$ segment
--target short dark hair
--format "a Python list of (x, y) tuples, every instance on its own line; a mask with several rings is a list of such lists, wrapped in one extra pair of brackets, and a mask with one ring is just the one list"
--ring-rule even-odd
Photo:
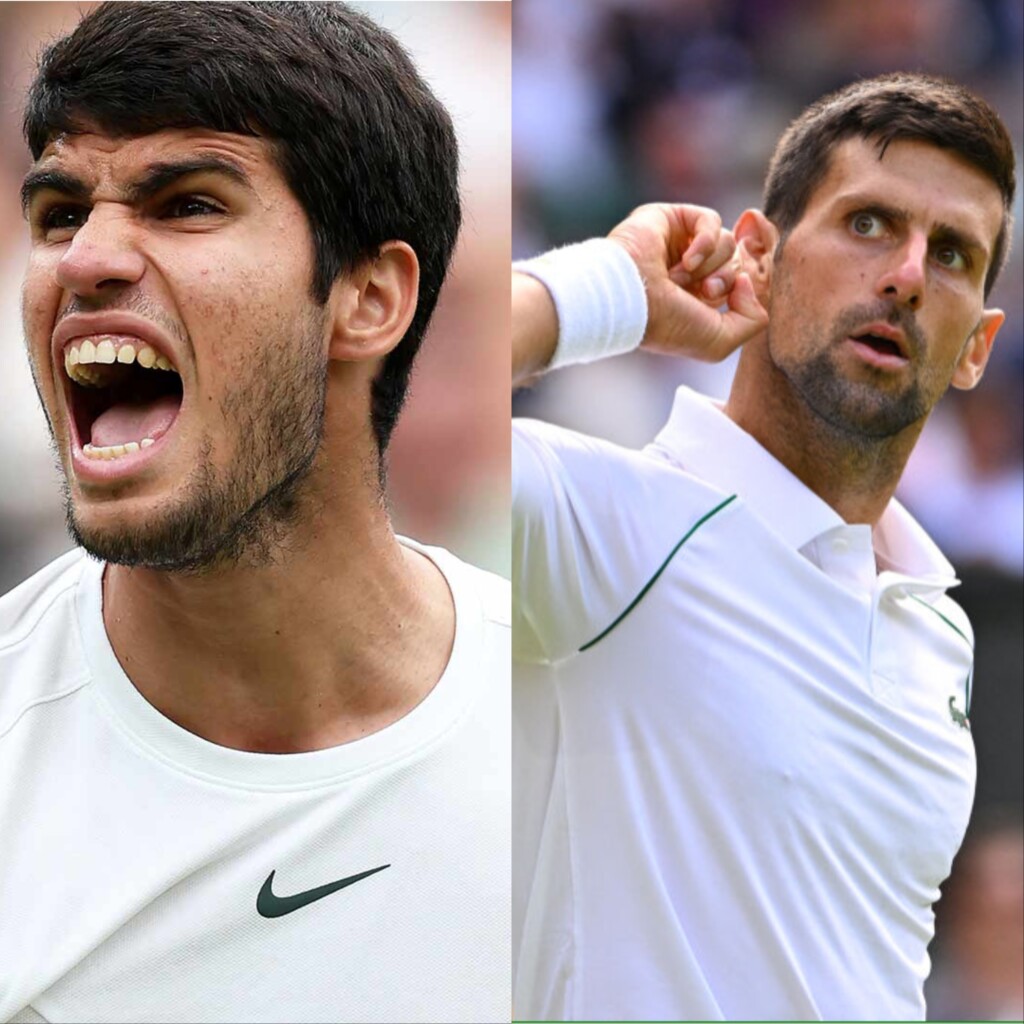
[(831, 153), (841, 141), (856, 137), (876, 142), (881, 156), (892, 141), (919, 140), (953, 152), (985, 174), (996, 184), (1003, 198), (1004, 215), (984, 284), (987, 297), (1008, 255), (1010, 218), (1015, 189), (1015, 159), (1012, 141), (999, 117), (989, 104), (957, 83), (935, 76), (913, 73), (894, 73), (856, 82), (816, 101), (791, 123), (776, 146), (766, 178), (763, 207), (765, 215), (778, 227), (783, 240), (801, 219), (814, 192), (829, 171)]
[(432, 314), (453, 251), (461, 219), (456, 138), (449, 114), (429, 89), (396, 38), (365, 16), (339, 2), (106, 2), (84, 17), (73, 32), (45, 49), (28, 95), (23, 127), (34, 160), (55, 136), (92, 127), (113, 137), (136, 137), (168, 128), (204, 128), (267, 138), (283, 176), (308, 217), (314, 242), (315, 271), (310, 291), (319, 303), (325, 302), (338, 275), (377, 255), (383, 242), (405, 240), (417, 254), (420, 266), (419, 304), (405, 337), (387, 357), (371, 388), (371, 422), (379, 452), (383, 455), (404, 400), (412, 364)]

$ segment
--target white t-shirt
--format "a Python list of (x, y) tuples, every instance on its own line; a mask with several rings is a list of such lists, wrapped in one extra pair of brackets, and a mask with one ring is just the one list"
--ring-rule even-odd
[(541, 423), (522, 421), (514, 429), (513, 536), (513, 803), (513, 995), (518, 1016), (545, 1019), (921, 1019), (935, 901), (965, 831), (973, 796), (976, 763), (967, 719), (973, 640), (965, 615), (944, 593), (956, 582), (948, 562), (895, 500), (876, 528), (847, 524), (709, 400), (681, 388), (670, 421), (654, 443), (639, 453)]
[[(0, 601), (0, 1021), (508, 1021), (510, 1001), (509, 622), (507, 583), (434, 548), (418, 548), (434, 560), (448, 580), (456, 606), (456, 634), (450, 661), (439, 683), (415, 709), (382, 731), (332, 749), (285, 755), (248, 753), (212, 744), (174, 725), (143, 698), (122, 671), (102, 627), (101, 566), (76, 551), (59, 559)], [(342, 882), (332, 893), (311, 891)]]

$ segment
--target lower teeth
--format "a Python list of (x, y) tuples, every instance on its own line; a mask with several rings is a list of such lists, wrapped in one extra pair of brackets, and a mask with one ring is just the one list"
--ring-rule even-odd
[(86, 457), (99, 460), (109, 460), (118, 458), (124, 455), (139, 451), (141, 447), (146, 448), (155, 443), (153, 438), (146, 437), (139, 442), (132, 441), (122, 444), (110, 446), (95, 446), (90, 443), (84, 444), (83, 451)]

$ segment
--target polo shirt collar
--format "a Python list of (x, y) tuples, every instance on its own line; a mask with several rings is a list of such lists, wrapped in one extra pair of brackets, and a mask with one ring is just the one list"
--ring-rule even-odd
[(942, 589), (959, 583), (953, 567), (927, 533), (905, 508), (894, 497), (873, 532), (874, 547), (880, 564), (891, 572), (912, 579), (933, 583)]
[[(722, 491), (737, 494), (786, 544), (799, 551), (819, 536), (838, 528), (855, 529), (753, 438), (726, 415), (721, 404), (684, 386), (677, 390), (670, 418), (650, 446), (691, 474)], [(901, 504), (893, 499), (872, 531), (872, 544), (880, 570), (896, 574), (905, 583), (917, 582), (940, 592), (957, 583), (953, 568), (926, 533)]]

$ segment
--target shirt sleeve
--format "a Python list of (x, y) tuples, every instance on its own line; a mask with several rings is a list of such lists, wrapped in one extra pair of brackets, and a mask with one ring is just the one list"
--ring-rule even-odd
[(656, 509), (675, 509), (685, 516), (686, 505), (700, 506), (707, 498), (691, 493), (690, 479), (641, 453), (539, 421), (516, 419), (512, 431), (512, 515), (513, 657), (516, 661), (543, 664), (564, 660), (603, 631), (635, 598), (676, 542), (677, 517), (658, 515)]
[(529, 663), (547, 663), (563, 659), (574, 650), (574, 641), (584, 632), (588, 617), (585, 578), (588, 558), (583, 532), (566, 485), (564, 449), (575, 441), (568, 433), (535, 421), (512, 421), (512, 528), (513, 658)]

